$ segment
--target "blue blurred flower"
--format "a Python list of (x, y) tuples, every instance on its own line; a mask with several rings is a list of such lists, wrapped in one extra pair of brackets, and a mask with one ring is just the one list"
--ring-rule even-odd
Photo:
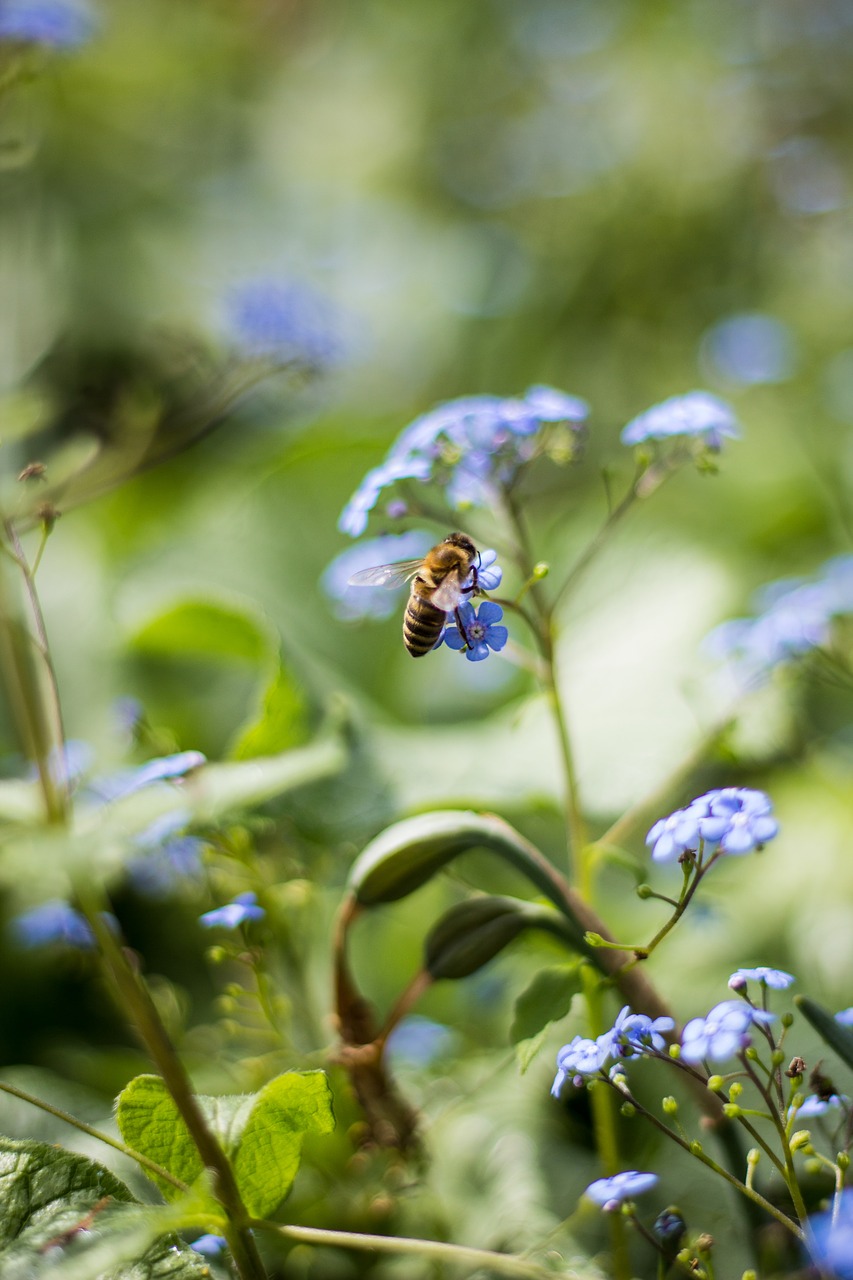
[[(512, 484), (522, 466), (543, 450), (548, 427), (568, 426), (571, 432), (579, 432), (589, 412), (586, 402), (550, 387), (534, 386), (521, 397), (504, 398), (493, 395), (468, 396), (449, 401), (414, 420), (397, 438), (382, 465), (370, 472), (343, 511), (338, 528), (354, 537), (362, 533), (381, 492), (401, 479), (430, 480), (444, 487), (449, 504), (455, 508), (493, 505), (503, 487)], [(562, 450), (559, 456), (572, 457), (572, 450)]]
[(794, 976), (784, 971), (763, 966), (752, 968), (738, 968), (729, 980), (729, 986), (737, 978), (759, 982), (772, 989), (781, 990), (788, 988), (795, 982)]
[(190, 1247), (197, 1252), (208, 1257), (214, 1257), (222, 1253), (227, 1244), (225, 1237), (213, 1234), (207, 1233), (192, 1242)]
[(853, 1026), (853, 1007), (850, 1007), (835, 1014), (835, 1020), (840, 1024), (846, 1026)]
[(716, 372), (731, 383), (747, 386), (781, 382), (791, 376), (795, 362), (795, 349), (790, 329), (775, 317), (761, 313), (744, 313), (731, 316), (713, 326), (702, 339), (702, 351)]
[(711, 791), (693, 803), (707, 803), (707, 816), (701, 817), (699, 823), (700, 833), (705, 843), (717, 846), (725, 854), (740, 856), (760, 848), (778, 834), (778, 824), (772, 816), (772, 803), (765, 793), (753, 789), (732, 787)]
[(100, 801), (112, 801), (123, 798), (157, 782), (180, 779), (206, 763), (206, 757), (200, 752), (191, 750), (153, 759), (138, 768), (126, 770), (112, 776), (92, 781), (89, 789)]
[(336, 360), (341, 354), (341, 343), (336, 331), (336, 318), (329, 302), (306, 284), (259, 278), (246, 281), (234, 287), (227, 298), (227, 315), (229, 332), (240, 351), (249, 358), (267, 360), (283, 365), (298, 364), (314, 368), (322, 367)]
[(81, 0), (0, 0), (0, 40), (41, 44), (59, 50), (77, 48), (91, 39), (97, 27), (90, 6)]
[(401, 1021), (392, 1031), (386, 1043), (386, 1049), (393, 1062), (409, 1064), (425, 1068), (449, 1052), (455, 1039), (454, 1034), (447, 1026), (418, 1015), (410, 1015)]
[(731, 620), (714, 629), (706, 638), (703, 648), (711, 657), (727, 660), (744, 685), (760, 684), (777, 667), (828, 643), (834, 619), (853, 613), (853, 556), (841, 555), (826, 561), (811, 579), (786, 579), (771, 583), (756, 592), (753, 601), (756, 616)]
[(220, 927), (232, 929), (248, 922), (263, 919), (266, 913), (264, 909), (257, 905), (257, 896), (254, 892), (248, 891), (239, 895), (230, 903), (210, 911), (200, 916), (200, 923), (206, 927)]
[(653, 1019), (647, 1015), (632, 1013), (629, 1006), (625, 1006), (620, 1012), (609, 1034), (612, 1055), (618, 1059), (628, 1059), (652, 1052), (663, 1053), (666, 1049), (666, 1041), (661, 1033), (673, 1030), (675, 1025), (674, 1020), (670, 1017), (660, 1017)]
[(806, 1097), (801, 1107), (797, 1109), (796, 1115), (798, 1120), (802, 1118), (815, 1118), (827, 1115), (832, 1110), (841, 1111), (849, 1104), (849, 1098), (834, 1094), (827, 1098), (816, 1095)]
[(672, 397), (637, 416), (622, 429), (621, 440), (625, 445), (636, 445), (649, 440), (660, 440), (681, 436), (696, 437), (711, 450), (720, 450), (725, 438), (739, 438), (741, 434), (733, 411), (727, 403), (709, 392), (697, 390), (681, 396)]
[(725, 1061), (750, 1044), (749, 1029), (753, 1024), (770, 1022), (776, 1016), (763, 1010), (756, 1009), (740, 1000), (727, 1000), (718, 1004), (704, 1017), (697, 1017), (687, 1023), (682, 1033), (681, 1056), (687, 1062), (696, 1063), (706, 1059), (713, 1061)]
[(181, 834), (192, 819), (187, 810), (163, 815), (148, 826), (134, 841), (137, 852), (127, 863), (128, 874), (135, 888), (144, 895), (156, 898), (168, 896), (177, 886), (200, 879), (203, 870), (202, 857), (204, 842), (199, 837)]
[(627, 1171), (594, 1181), (585, 1190), (584, 1194), (595, 1203), (607, 1211), (615, 1210), (622, 1203), (653, 1188), (659, 1180), (656, 1174), (636, 1171)]
[(321, 578), (321, 584), (328, 597), (335, 602), (335, 613), (344, 619), (385, 618), (399, 610), (399, 602), (396, 593), (384, 586), (352, 586), (349, 581), (353, 574), (369, 568), (399, 561), (422, 558), (433, 544), (434, 536), (420, 529), (397, 535), (385, 535), (369, 539), (347, 548), (330, 562)]
[(853, 1280), (853, 1189), (847, 1188), (838, 1193), (831, 1209), (812, 1216), (808, 1222), (807, 1245), (812, 1258), (821, 1268), (830, 1270), (840, 1280)]
[(500, 651), (507, 643), (508, 629), (499, 623), (503, 615), (502, 607), (491, 601), (483, 601), (476, 612), (471, 604), (463, 603), (455, 614), (462, 623), (462, 630), (455, 624), (448, 625), (443, 638), (448, 647), (457, 651), (464, 650), (468, 661), (480, 661), (488, 657), (490, 651)]
[(65, 901), (57, 899), (46, 902), (16, 917), (11, 924), (12, 933), (19, 945), (28, 948), (35, 948), (55, 943), (78, 949), (92, 949), (95, 945), (95, 938), (85, 918)]

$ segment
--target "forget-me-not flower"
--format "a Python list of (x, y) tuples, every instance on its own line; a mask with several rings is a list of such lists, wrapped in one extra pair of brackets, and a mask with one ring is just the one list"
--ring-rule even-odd
[(624, 444), (635, 445), (651, 440), (661, 440), (682, 436), (697, 438), (711, 450), (719, 451), (725, 438), (740, 438), (740, 432), (734, 412), (725, 401), (706, 391), (697, 390), (681, 396), (672, 397), (652, 407), (633, 419), (623, 428), (621, 439)]
[(222, 1253), (226, 1247), (227, 1244), (226, 1237), (210, 1233), (206, 1233), (191, 1243), (190, 1247), (195, 1251), (207, 1257), (215, 1257)]
[(281, 365), (298, 364), (314, 368), (327, 365), (340, 355), (340, 343), (335, 328), (335, 318), (330, 304), (313, 289), (303, 283), (281, 281), (267, 278), (244, 281), (231, 290), (226, 305), (229, 331), (233, 341), (244, 356)]
[(549, 427), (564, 427), (577, 436), (590, 411), (584, 401), (547, 386), (533, 386), (519, 398), (479, 395), (462, 397), (443, 404), (414, 420), (397, 438), (382, 464), (367, 475), (341, 514), (338, 528), (352, 536), (359, 536), (366, 528), (368, 516), (383, 491), (402, 479), (429, 480), (443, 487), (449, 504), (457, 510), (471, 506), (488, 507), (498, 499), (503, 488), (513, 483), (521, 467), (533, 458), (542, 447)]
[(832, 1110), (841, 1111), (849, 1104), (849, 1098), (836, 1094), (826, 1097), (821, 1097), (817, 1095), (808, 1095), (796, 1113), (798, 1120), (802, 1118), (815, 1118), (825, 1116)]
[(708, 812), (699, 822), (700, 833), (706, 843), (717, 847), (725, 854), (740, 856), (760, 848), (778, 834), (778, 824), (772, 814), (772, 803), (765, 793), (753, 789), (732, 787), (714, 790), (699, 798), (699, 802), (707, 803)]
[(755, 1008), (739, 1000), (726, 1000), (717, 1005), (704, 1017), (698, 1017), (689, 1021), (683, 1030), (681, 1044), (681, 1056), (686, 1062), (697, 1063), (706, 1059), (719, 1062), (725, 1061), (750, 1044), (749, 1028), (756, 1023), (766, 1023), (774, 1019), (775, 1015)]
[(673, 1030), (675, 1025), (674, 1020), (670, 1017), (666, 1016), (653, 1019), (647, 1015), (632, 1013), (629, 1006), (624, 1006), (617, 1017), (613, 1027), (609, 1033), (611, 1052), (615, 1058), (626, 1059), (641, 1056), (652, 1052), (663, 1053), (666, 1049), (666, 1042), (662, 1033)]
[(14, 938), (22, 947), (35, 948), (52, 944), (58, 944), (77, 949), (86, 950), (95, 947), (95, 938), (88, 923), (82, 914), (63, 900), (56, 899), (44, 903), (16, 917), (12, 922), (11, 927)]
[(781, 990), (788, 988), (795, 982), (794, 976), (784, 971), (763, 966), (752, 968), (740, 968), (729, 978), (729, 987), (738, 979), (759, 982), (763, 985), (772, 989)]
[(508, 641), (508, 629), (499, 623), (503, 615), (502, 607), (491, 601), (483, 601), (477, 610), (469, 603), (462, 603), (454, 616), (461, 622), (462, 630), (455, 624), (448, 625), (443, 638), (448, 647), (458, 652), (464, 649), (467, 660), (474, 662), (480, 661), (489, 656), (489, 651), (501, 651)]
[(570, 1043), (562, 1047), (557, 1056), (557, 1072), (551, 1088), (551, 1095), (558, 1098), (563, 1085), (567, 1079), (595, 1075), (603, 1068), (611, 1053), (610, 1037), (608, 1033), (594, 1040), (576, 1035)]
[(88, 42), (95, 32), (96, 24), (89, 5), (80, 0), (0, 0), (0, 41), (11, 41), (38, 44), (58, 50), (73, 50)]

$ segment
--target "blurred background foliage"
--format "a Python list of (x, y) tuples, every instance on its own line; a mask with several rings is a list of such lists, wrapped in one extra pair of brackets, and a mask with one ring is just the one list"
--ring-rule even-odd
[[(548, 383), (589, 399), (594, 413), (583, 467), (536, 472), (526, 502), (538, 555), (558, 565), (572, 562), (632, 473), (618, 430), (648, 404), (702, 385), (730, 399), (745, 429), (714, 476), (683, 473), (621, 527), (566, 609), (563, 664), (584, 797), (597, 831), (662, 784), (732, 705), (699, 643), (718, 620), (747, 611), (751, 592), (768, 579), (811, 572), (828, 556), (851, 549), (853, 457), (853, 4), (848, 0), (412, 0), (102, 0), (91, 40), (72, 51), (6, 49), (0, 119), (0, 386), (6, 511), (20, 507), (18, 471), (38, 457), (53, 480), (105, 439), (125, 448), (136, 419), (187, 405), (233, 341), (223, 299), (244, 278), (292, 279), (316, 288), (336, 309), (343, 353), (319, 378), (274, 377), (230, 406), (215, 434), (111, 491), (61, 513), (38, 574), (69, 736), (91, 744), (96, 774), (173, 749), (247, 758), (303, 744), (334, 717), (348, 721), (351, 759), (343, 773), (206, 832), (206, 873), (152, 902), (129, 882), (115, 886), (115, 910), (155, 980), (165, 1015), (203, 1089), (255, 1088), (275, 1069), (320, 1063), (331, 1041), (329, 943), (332, 918), (352, 856), (392, 817), (433, 804), (496, 807), (547, 850), (559, 849), (559, 769), (545, 709), (528, 678), (498, 659), (474, 667), (443, 650), (413, 669), (395, 622), (339, 621), (319, 585), (323, 568), (346, 543), (335, 524), (344, 501), (405, 423), (441, 399)], [(507, 1040), (513, 998), (555, 949), (526, 941), (475, 979), (434, 991), (422, 1011), (450, 1029), (436, 1051), (399, 1052), (402, 1084), (426, 1116), (428, 1159), (407, 1171), (385, 1153), (353, 1154), (359, 1113), (337, 1078), (338, 1135), (315, 1144), (286, 1209), (289, 1220), (525, 1248), (574, 1213), (564, 1257), (602, 1246), (597, 1216), (575, 1198), (596, 1170), (583, 1098), (564, 1110), (546, 1096), (555, 1049), (580, 1027), (564, 1021), (521, 1079)], [(764, 786), (774, 797), (785, 835), (765, 856), (720, 867), (700, 909), (653, 960), (652, 975), (683, 1018), (708, 1008), (736, 964), (782, 964), (832, 1008), (852, 1004), (850, 694), (784, 673), (738, 705), (740, 724), (679, 804), (715, 781)], [(2, 940), (1, 1055), (8, 1076), (102, 1121), (113, 1095), (144, 1062), (81, 953), (20, 951), (7, 933)], [(355, 967), (382, 1008), (416, 964), (424, 922), (459, 890), (443, 883), (375, 916), (357, 941)], [(662, 1171), (691, 1224), (718, 1237), (721, 1275), (747, 1264), (726, 1202), (708, 1199), (703, 1177), (678, 1160)], [(236, 945), (211, 953), (197, 915), (251, 887), (268, 910), (249, 961)], [(617, 933), (652, 934), (655, 908), (635, 902), (631, 869), (612, 865), (599, 878), (600, 905)], [(279, 1264), (288, 1276), (420, 1275), (417, 1266), (299, 1249)], [(4, 1101), (0, 1129), (32, 1135), (45, 1120)], [(39, 898), (38, 868), (7, 892), (7, 917)], [(463, 878), (503, 892), (505, 875), (479, 860)], [(638, 1167), (655, 1156), (649, 1137), (627, 1127), (625, 1141)], [(116, 699), (132, 697), (145, 709), (134, 736), (116, 714)], [(0, 725), (7, 775), (21, 771), (13, 724)], [(279, 1001), (277, 1031), (258, 993)], [(805, 1034), (795, 1049), (814, 1061), (816, 1044)], [(642, 858), (642, 830), (627, 852)]]

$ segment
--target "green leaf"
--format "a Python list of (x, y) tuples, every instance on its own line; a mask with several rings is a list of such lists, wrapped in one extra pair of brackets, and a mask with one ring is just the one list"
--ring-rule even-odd
[(304, 1135), (310, 1132), (324, 1134), (332, 1132), (335, 1124), (328, 1081), (324, 1071), (286, 1073), (272, 1080), (257, 1094), (234, 1156), (235, 1175), (247, 1210), (255, 1217), (263, 1218), (271, 1214), (289, 1191), (298, 1170)]
[(180, 1205), (168, 1209), (137, 1204), (127, 1187), (106, 1168), (84, 1156), (44, 1143), (0, 1138), (0, 1272), (5, 1280), (32, 1280), (48, 1271), (59, 1280), (192, 1280), (201, 1280), (210, 1273), (203, 1258), (174, 1238), (172, 1231), (210, 1220), (198, 1198), (181, 1200)]
[(838, 1055), (847, 1066), (853, 1068), (853, 1030), (839, 1023), (831, 1013), (806, 996), (795, 996), (794, 1002), (821, 1037)]
[(525, 929), (537, 928), (553, 933), (571, 945), (571, 934), (567, 937), (567, 924), (564, 918), (551, 909), (510, 897), (482, 896), (459, 903), (446, 912), (433, 927), (426, 938), (424, 967), (434, 979), (458, 979), (468, 976), (489, 962)]
[(582, 982), (579, 963), (548, 967), (539, 971), (525, 991), (517, 998), (510, 1034), (521, 1072), (525, 1072), (545, 1041), (549, 1024), (562, 1019), (568, 1013), (574, 996), (582, 990)]
[(232, 752), (239, 760), (275, 754), (304, 742), (306, 737), (305, 702), (299, 687), (284, 664), (278, 635), (268, 619), (249, 603), (241, 600), (186, 600), (175, 604), (137, 630), (131, 642), (138, 651), (159, 658), (190, 658), (248, 664), (259, 669), (260, 677), (257, 712), (239, 733)]
[(133, 647), (145, 654), (163, 657), (180, 655), (230, 660), (259, 665), (270, 660), (277, 650), (277, 640), (269, 622), (242, 603), (201, 600), (184, 600), (167, 609), (138, 629), (132, 639)]
[[(254, 1095), (200, 1096), (196, 1100), (234, 1167), (235, 1177), (248, 1212), (260, 1218), (272, 1213), (290, 1189), (298, 1169), (304, 1135), (309, 1132), (328, 1133), (335, 1127), (327, 1076), (321, 1071), (283, 1073)], [(136, 1150), (156, 1161), (185, 1183), (193, 1184), (202, 1172), (202, 1163), (179, 1112), (160, 1077), (145, 1074), (131, 1081), (118, 1099), (117, 1120), (124, 1140)], [(181, 1194), (177, 1189), (151, 1174), (166, 1199), (174, 1200)]]

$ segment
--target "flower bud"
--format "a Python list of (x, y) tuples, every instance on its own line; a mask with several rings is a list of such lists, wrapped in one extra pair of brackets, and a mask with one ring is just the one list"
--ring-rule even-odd
[(664, 1247), (664, 1257), (668, 1259), (674, 1256), (680, 1245), (686, 1230), (686, 1222), (677, 1207), (670, 1206), (659, 1214), (652, 1227), (653, 1234)]
[(738, 1081), (734, 1081), (731, 1086), (729, 1091), (730, 1097), (732, 1101), (737, 1101), (743, 1092), (743, 1087), (742, 1083)]
[(636, 895), (642, 900), (646, 900), (653, 896), (653, 890), (650, 885), (643, 883), (636, 887)]
[(630, 1118), (634, 1118), (636, 1115), (636, 1107), (632, 1104), (628, 1102), (624, 1102), (620, 1108), (620, 1113), (623, 1117)]
[(793, 1025), (794, 1021), (794, 1015), (789, 1012), (782, 1015), (781, 1020), (782, 1026), (787, 1029)]
[(728, 987), (734, 992), (739, 993), (745, 991), (748, 986), (747, 979), (737, 972), (728, 980)]
[(822, 1161), (818, 1158), (811, 1159), (807, 1159), (804, 1163), (805, 1172), (810, 1176), (816, 1176), (820, 1174), (822, 1170)]
[(730, 1119), (737, 1119), (743, 1114), (741, 1108), (737, 1104), (731, 1103), (726, 1103), (723, 1108), (724, 1114)]
[(550, 573), (550, 566), (545, 562), (540, 561), (533, 567), (532, 575), (535, 579), (540, 580), (544, 579)]
[(779, 1067), (784, 1061), (786, 1055), (783, 1050), (777, 1049), (772, 1052), (771, 1061), (773, 1067)]
[(699, 1155), (703, 1154), (703, 1149), (702, 1145), (698, 1140), (694, 1140), (689, 1147), (691, 1154), (695, 1155)]
[(713, 1237), (707, 1233), (702, 1233), (697, 1238), (695, 1242), (697, 1253), (709, 1255), (713, 1249), (715, 1242)]
[(724, 1088), (725, 1081), (721, 1075), (713, 1075), (708, 1079), (707, 1088), (713, 1092), (718, 1092)]
[(753, 1270), (750, 1269), (743, 1272), (741, 1280), (758, 1280), (757, 1273)]
[(754, 1167), (758, 1165), (761, 1157), (761, 1152), (759, 1148), (752, 1147), (747, 1154), (747, 1162), (749, 1166)]
[(662, 1099), (662, 1108), (665, 1114), (673, 1116), (677, 1114), (679, 1109), (677, 1100), (672, 1096), (667, 1096)]
[(846, 1152), (839, 1152), (836, 1157), (836, 1164), (842, 1171), (846, 1171), (849, 1167), (850, 1163), (850, 1155)]
[(790, 1147), (792, 1151), (800, 1150), (804, 1151), (811, 1146), (811, 1135), (809, 1130), (800, 1130), (793, 1134), (790, 1140)]

